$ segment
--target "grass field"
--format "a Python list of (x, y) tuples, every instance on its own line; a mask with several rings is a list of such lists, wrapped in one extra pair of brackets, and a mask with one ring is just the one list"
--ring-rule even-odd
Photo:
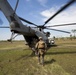
[(46, 52), (45, 59), (45, 65), (43, 66), (38, 64), (38, 60), (36, 55), (35, 57), (32, 53), (31, 49), (27, 46), (25, 46), (24, 42), (20, 41), (17, 41), (16, 43), (16, 41), (12, 43), (6, 42), (1, 42), (0, 40), (0, 75), (76, 75), (76, 40), (58, 40), (57, 39), (56, 44), (58, 46), (52, 47)]

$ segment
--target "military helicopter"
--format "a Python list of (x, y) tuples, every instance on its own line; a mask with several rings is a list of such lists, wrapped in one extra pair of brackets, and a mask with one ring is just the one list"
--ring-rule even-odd
[[(7, 41), (12, 41), (12, 39), (14, 39), (19, 33), (21, 36), (22, 34), (27, 43), (29, 47), (33, 48), (35, 45), (36, 41), (38, 41), (38, 38), (41, 37), (42, 37), (45, 42), (46, 42), (48, 46), (50, 45), (48, 37), (50, 36), (50, 32), (44, 32), (44, 29), (52, 30), (66, 33), (70, 34), (70, 32), (56, 29), (48, 28), (50, 27), (63, 26), (72, 25), (76, 25), (76, 23), (64, 24), (58, 25), (46, 26), (47, 23), (51, 20), (57, 15), (68, 7), (75, 2), (76, 2), (76, 0), (71, 0), (62, 7), (53, 15), (48, 19), (45, 21), (43, 25), (37, 25), (27, 20), (22, 18), (23, 17), (19, 17), (16, 13), (16, 11), (19, 1), (20, 0), (17, 0), (17, 2), (15, 8), (16, 9), (13, 9), (7, 0), (0, 0), (0, 9), (4, 14), (9, 22), (10, 27), (0, 27), (1, 28), (10, 28), (10, 30), (12, 33), (11, 38)], [(36, 26), (34, 27), (28, 26), (23, 24), (22, 21), (23, 21), (31, 25)], [(18, 34), (16, 36), (13, 35)]]

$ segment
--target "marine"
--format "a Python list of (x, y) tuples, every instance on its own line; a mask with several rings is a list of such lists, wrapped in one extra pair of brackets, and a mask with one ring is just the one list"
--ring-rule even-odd
[(39, 41), (37, 42), (35, 47), (38, 51), (38, 61), (40, 65), (41, 63), (44, 67), (44, 58), (47, 46), (45, 42), (46, 41), (43, 41), (42, 37), (39, 37)]

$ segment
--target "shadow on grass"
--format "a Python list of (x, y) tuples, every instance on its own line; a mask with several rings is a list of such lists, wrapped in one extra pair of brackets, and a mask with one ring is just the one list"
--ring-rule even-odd
[(65, 52), (47, 52), (46, 55), (52, 55), (63, 54), (76, 54), (76, 51), (72, 51), (68, 52), (69, 51)]
[(53, 45), (49, 45), (47, 49), (47, 50), (51, 48), (51, 47), (55, 47), (59, 46), (55, 44)]
[(54, 59), (53, 59), (49, 61), (46, 61), (43, 63), (47, 64), (51, 64), (57, 61)]
[(15, 62), (19, 61), (19, 60), (27, 58), (26, 59), (29, 57), (27, 55), (23, 55), (17, 59), (15, 59)]
[(16, 61), (20, 61), (18, 60), (24, 59), (24, 60), (29, 58), (30, 57), (34, 57), (35, 55), (33, 51), (31, 54), (27, 55), (23, 55), (17, 59), (14, 60)]
[[(33, 52), (29, 55), (23, 55), (17, 59), (14, 60), (17, 61), (18, 61), (22, 59), (27, 59), (28, 57), (32, 57), (36, 56), (35, 53), (35, 51), (31, 51)], [(52, 47), (54, 47), (58, 45), (54, 45), (50, 47), (49, 46), (47, 50)], [(22, 50), (26, 50), (28, 49), (24, 49)]]

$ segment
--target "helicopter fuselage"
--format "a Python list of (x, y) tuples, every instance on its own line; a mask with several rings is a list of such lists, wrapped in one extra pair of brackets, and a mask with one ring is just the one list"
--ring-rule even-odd
[(45, 42), (47, 42), (48, 38), (46, 35), (47, 34), (43, 34), (45, 33), (38, 30), (36, 30), (30, 27), (31, 26), (23, 25), (23, 24), (15, 12), (12, 8), (10, 4), (9, 4), (7, 0), (0, 0), (0, 10), (2, 11), (9, 22), (11, 32), (18, 33), (18, 34), (22, 34), (27, 42), (28, 42), (28, 46), (29, 45), (33, 42), (34, 39), (38, 39), (38, 37), (42, 37)]

